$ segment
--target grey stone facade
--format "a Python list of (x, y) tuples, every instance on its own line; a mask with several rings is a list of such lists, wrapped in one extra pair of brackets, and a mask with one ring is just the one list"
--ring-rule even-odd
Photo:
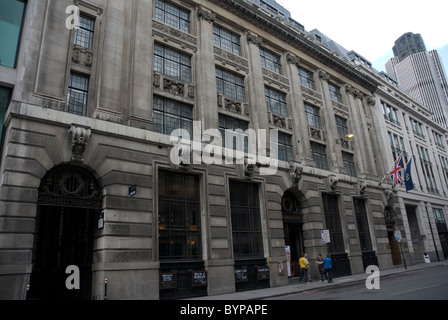
[[(46, 207), (67, 207), (90, 208), (104, 216), (104, 227), (93, 227), (93, 247), (91, 267), (91, 298), (104, 299), (104, 280), (107, 279), (107, 299), (160, 299), (159, 278), (165, 262), (160, 260), (159, 187), (161, 170), (199, 177), (200, 258), (190, 263), (207, 272), (207, 285), (203, 294), (213, 295), (236, 291), (235, 272), (238, 262), (235, 256), (230, 197), (230, 181), (239, 181), (256, 185), (258, 191), (262, 253), (260, 265), (269, 267), (268, 286), (288, 285), (285, 248), (286, 224), (300, 225), (301, 253), (307, 252), (310, 258), (312, 275), (317, 277), (316, 256), (328, 252), (321, 239), (321, 230), (333, 228), (325, 217), (323, 198), (330, 194), (337, 201), (346, 266), (345, 272), (361, 273), (365, 271), (354, 199), (362, 199), (365, 204), (367, 226), (371, 241), (371, 250), (380, 268), (393, 268), (385, 215), (386, 207), (399, 208), (397, 193), (389, 184), (378, 185), (389, 164), (381, 160), (386, 148), (379, 137), (375, 119), (378, 109), (374, 94), (379, 83), (374, 77), (359, 71), (354, 64), (333, 55), (309, 37), (268, 16), (246, 1), (171, 1), (190, 13), (190, 33), (184, 32), (155, 19), (153, 0), (131, 1), (74, 1), (84, 13), (96, 19), (92, 49), (84, 49), (73, 45), (74, 31), (66, 28), (66, 9), (73, 1), (29, 0), (27, 7), (12, 99), (5, 121), (5, 141), (2, 155), (0, 201), (0, 299), (26, 299), (35, 259), (39, 216)], [(170, 157), (173, 147), (170, 136), (155, 132), (153, 102), (154, 95), (191, 106), (195, 120), (200, 122), (204, 130), (219, 127), (219, 114), (248, 122), (251, 129), (277, 129), (290, 137), (294, 161), (280, 161), (276, 175), (260, 175), (261, 166), (250, 168), (240, 164), (222, 165), (191, 164), (187, 166), (175, 165)], [(183, 81), (154, 70), (154, 44), (177, 50), (191, 57), (191, 81)], [(88, 99), (84, 116), (66, 112), (68, 89), (71, 71), (89, 76)], [(215, 70), (217, 66), (243, 78), (246, 101), (237, 101), (217, 92)], [(241, 54), (237, 56), (213, 44), (213, 23), (230, 30), (240, 36)], [(268, 111), (265, 95), (266, 86), (286, 95), (287, 116)], [(42, 201), (46, 184), (44, 177), (62, 168), (70, 175), (61, 177), (59, 194)], [(281, 75), (261, 66), (260, 47), (280, 56)], [(319, 169), (313, 159), (312, 142), (326, 146), (329, 170)], [(102, 205), (98, 209), (93, 202), (95, 188), (86, 185), (78, 175), (70, 174), (75, 167), (99, 185)], [(319, 109), (323, 127), (315, 128), (306, 123), (305, 102)], [(306, 68), (313, 76), (314, 90), (301, 85), (298, 68)], [(339, 136), (335, 115), (346, 120), (354, 139)], [(348, 175), (342, 152), (353, 156), (356, 176)], [(288, 216), (285, 193), (296, 202), (295, 223)], [(328, 83), (340, 88), (341, 101), (333, 100)], [(399, 214), (393, 217), (393, 228), (398, 229), (404, 224)], [(80, 184), (88, 190), (86, 196), (80, 197)], [(130, 186), (137, 186), (137, 194), (129, 196)], [(66, 183), (75, 183), (71, 190)]]

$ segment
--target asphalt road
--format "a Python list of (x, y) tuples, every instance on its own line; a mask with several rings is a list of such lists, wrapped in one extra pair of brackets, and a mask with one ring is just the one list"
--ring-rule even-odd
[[(379, 289), (367, 290), (365, 281), (336, 286), (331, 286), (284, 296), (274, 297), (267, 300), (448, 300), (448, 266), (437, 267), (381, 277), (381, 273), (379, 280)], [(335, 282), (338, 282), (336, 277)]]

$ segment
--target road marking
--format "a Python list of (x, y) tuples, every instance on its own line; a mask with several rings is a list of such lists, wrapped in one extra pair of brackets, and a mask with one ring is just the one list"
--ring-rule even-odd
[(427, 286), (428, 287), (423, 287), (407, 290), (402, 291), (393, 293), (390, 293), (390, 295), (398, 295), (405, 294), (417, 291), (439, 287), (442, 285), (438, 284), (437, 285)]

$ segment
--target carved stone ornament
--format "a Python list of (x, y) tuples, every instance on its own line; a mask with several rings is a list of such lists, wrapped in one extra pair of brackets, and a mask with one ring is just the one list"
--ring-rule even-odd
[(181, 82), (169, 79), (164, 78), (163, 81), (163, 89), (174, 95), (179, 96), (183, 96), (185, 91), (185, 84)]
[(322, 80), (329, 81), (330, 79), (330, 75), (324, 71), (323, 70), (319, 70), (318, 73), (319, 78)]
[(262, 39), (260, 38), (256, 35), (250, 32), (248, 32), (246, 38), (247, 36), (247, 42), (250, 44), (255, 44), (253, 45), (260, 46), (262, 43)]
[(244, 160), (244, 174), (245, 178), (249, 179), (253, 179), (254, 174), (255, 170), (255, 165), (254, 163), (250, 163), (246, 157)]
[(200, 6), (197, 6), (197, 11), (198, 19), (200, 20), (202, 19), (208, 22), (212, 23), (215, 21), (216, 17), (216, 15), (204, 9)]
[(366, 179), (361, 179), (359, 182), (359, 186), (360, 194), (363, 195), (365, 194), (365, 189), (366, 191), (367, 184), (365, 180)]
[(328, 179), (330, 186), (331, 190), (335, 190), (339, 181), (338, 177), (334, 175), (330, 175)]
[(295, 66), (299, 67), (300, 61), (299, 57), (297, 57), (297, 56), (293, 54), (288, 52), (286, 56), (287, 62), (290, 64), (297, 65)]
[(72, 148), (72, 162), (84, 163), (83, 155), (86, 148), (91, 137), (91, 129), (79, 127), (72, 125), (68, 132), (70, 136), (70, 140)]
[(39, 190), (38, 203), (46, 205), (52, 205), (70, 207), (76, 207), (100, 209), (102, 208), (102, 203), (101, 188), (94, 177), (86, 170), (82, 168), (74, 166), (62, 166), (53, 169), (49, 172), (46, 175), (42, 180)]
[(393, 202), (393, 191), (391, 190), (385, 190), (386, 200), (386, 205), (388, 206), (392, 206)]
[(292, 188), (298, 188), (298, 185), (302, 177), (303, 167), (301, 164), (293, 161), (289, 162), (289, 172), (291, 179), (291, 184)]

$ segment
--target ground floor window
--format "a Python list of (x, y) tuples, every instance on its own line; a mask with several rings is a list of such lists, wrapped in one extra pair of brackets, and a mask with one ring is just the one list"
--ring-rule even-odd
[(159, 256), (160, 260), (192, 260), (201, 259), (200, 207), (199, 186), (199, 177), (194, 175), (189, 175), (160, 170), (159, 175), (158, 191), (159, 231)]
[(235, 259), (263, 257), (262, 231), (258, 190), (258, 185), (255, 184), (232, 181), (230, 183), (230, 197), (232, 224), (233, 246)]

